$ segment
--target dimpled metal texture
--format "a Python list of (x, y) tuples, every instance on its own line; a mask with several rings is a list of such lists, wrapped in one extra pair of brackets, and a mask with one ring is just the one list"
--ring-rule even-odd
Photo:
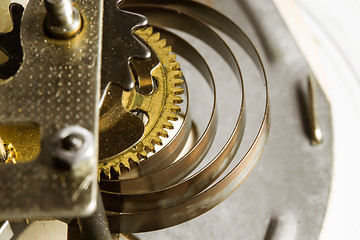
[(95, 153), (84, 167), (76, 171), (67, 171), (57, 168), (52, 158), (52, 147), (53, 137), (55, 133), (67, 126), (74, 125), (86, 128), (98, 139), (98, 109), (100, 78), (103, 1), (93, 0), (76, 1), (75, 5), (82, 15), (84, 22), (82, 31), (74, 38), (67, 40), (56, 40), (45, 35), (43, 28), (43, 20), (46, 14), (43, 0), (33, 0), (28, 3), (24, 13), (21, 29), (21, 40), (24, 53), (23, 64), (14, 76), (0, 83), (0, 125), (11, 125), (31, 122), (39, 125), (41, 130), (41, 151), (36, 160), (30, 163), (14, 165), (0, 165), (0, 196), (1, 200), (0, 209), (0, 217), (10, 219), (26, 217), (31, 218), (51, 216), (77, 216), (88, 215), (94, 210), (96, 201), (96, 184), (98, 141), (93, 142)]

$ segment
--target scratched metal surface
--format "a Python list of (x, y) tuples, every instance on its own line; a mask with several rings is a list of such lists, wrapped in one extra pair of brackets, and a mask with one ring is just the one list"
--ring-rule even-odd
[(94, 144), (95, 155), (84, 168), (77, 172), (65, 171), (60, 171), (55, 166), (51, 158), (52, 146), (51, 139), (56, 132), (68, 125), (78, 125), (88, 129), (97, 139), (98, 129), (98, 115), (102, 21), (102, 1), (78, 1), (77, 4), (86, 22), (81, 33), (76, 37), (68, 41), (64, 41), (47, 38), (44, 33), (42, 24), (45, 13), (44, 1), (34, 0), (28, 4), (24, 14), (21, 36), (24, 53), (24, 61), (17, 74), (8, 80), (0, 84), (0, 125), (25, 123), (30, 122), (40, 125), (41, 129), (41, 153), (34, 162), (10, 166), (6, 165), (0, 165), (0, 197), (3, 201), (0, 205), (0, 216), (9, 219), (25, 216), (33, 217), (56, 216), (69, 216), (89, 214), (95, 207), (97, 158), (97, 140)]

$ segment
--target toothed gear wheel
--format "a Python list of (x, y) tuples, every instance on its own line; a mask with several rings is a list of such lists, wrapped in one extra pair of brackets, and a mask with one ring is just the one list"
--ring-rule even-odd
[(139, 30), (134, 33), (146, 41), (156, 54), (160, 62), (151, 72), (151, 75), (156, 82), (156, 86), (155, 91), (148, 95), (143, 95), (137, 92), (135, 88), (128, 92), (124, 92), (122, 102), (125, 109), (129, 112), (135, 111), (144, 113), (148, 118), (143, 135), (139, 141), (132, 147), (113, 157), (100, 161), (99, 166), (99, 177), (102, 172), (109, 178), (111, 178), (111, 169), (114, 169), (117, 173), (121, 174), (121, 166), (124, 166), (130, 170), (130, 160), (138, 164), (141, 159), (146, 159), (149, 152), (155, 152), (155, 145), (162, 145), (162, 141), (159, 137), (168, 137), (167, 129), (173, 129), (174, 127), (170, 121), (174, 121), (178, 120), (177, 113), (181, 111), (180, 107), (176, 104), (182, 103), (183, 99), (179, 95), (183, 94), (183, 90), (182, 86), (183, 82), (181, 78), (182, 74), (179, 64), (175, 61), (176, 57), (175, 54), (172, 54), (171, 46), (166, 46), (166, 39), (160, 39), (160, 33), (154, 33), (151, 27)]

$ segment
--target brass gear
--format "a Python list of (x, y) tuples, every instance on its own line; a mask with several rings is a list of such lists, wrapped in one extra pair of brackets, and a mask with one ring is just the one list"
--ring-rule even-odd
[(0, 162), (7, 163), (11, 163), (16, 164), (17, 154), (17, 152), (15, 148), (12, 143), (6, 144), (4, 142), (0, 136), (0, 160), (1, 160)]
[(162, 141), (159, 137), (168, 137), (168, 132), (164, 129), (174, 129), (173, 124), (169, 121), (175, 121), (179, 119), (176, 113), (181, 111), (180, 107), (176, 104), (182, 103), (183, 99), (179, 95), (183, 94), (183, 90), (182, 86), (183, 82), (181, 78), (182, 74), (179, 64), (175, 61), (176, 57), (175, 54), (172, 54), (171, 46), (166, 46), (166, 39), (160, 39), (160, 33), (153, 33), (152, 27), (148, 27), (134, 32), (149, 45), (158, 57), (160, 64), (155, 67), (151, 72), (151, 76), (156, 80), (157, 86), (155, 90), (148, 95), (143, 95), (137, 92), (135, 88), (128, 92), (123, 92), (122, 102), (125, 109), (129, 112), (135, 111), (144, 113), (148, 117), (148, 121), (145, 126), (144, 133), (140, 140), (133, 146), (114, 156), (100, 161), (98, 170), (99, 178), (102, 172), (109, 178), (111, 178), (111, 169), (114, 169), (117, 173), (121, 174), (120, 165), (130, 169), (129, 159), (138, 164), (141, 159), (146, 159), (148, 152), (155, 152), (155, 145), (162, 145)]

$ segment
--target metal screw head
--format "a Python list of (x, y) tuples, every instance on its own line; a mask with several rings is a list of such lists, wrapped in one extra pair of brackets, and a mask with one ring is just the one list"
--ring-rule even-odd
[(72, 135), (74, 134), (70, 135), (61, 140), (63, 150), (64, 149), (70, 151), (76, 151), (80, 150), (80, 149), (84, 142), (84, 140), (81, 135)]
[(79, 126), (70, 126), (63, 129), (56, 134), (53, 139), (54, 150), (53, 154), (53, 158), (58, 166), (68, 169), (74, 169), (78, 167), (82, 163), (87, 161), (93, 157), (95, 152), (94, 149), (94, 139), (92, 134), (86, 129)]

